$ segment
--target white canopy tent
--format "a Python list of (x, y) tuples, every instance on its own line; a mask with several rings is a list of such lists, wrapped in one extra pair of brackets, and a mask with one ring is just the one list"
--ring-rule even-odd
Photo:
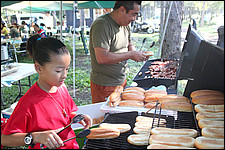
[[(60, 11), (60, 20), (62, 23), (62, 11), (65, 10), (73, 10), (73, 26), (75, 30), (75, 17), (77, 10), (80, 6), (81, 9), (88, 8), (97, 8), (101, 9), (108, 8), (113, 8), (115, 1), (1, 1), (1, 8), (8, 8), (6, 9), (16, 10), (24, 12), (29, 12), (30, 14), (39, 12), (50, 11)], [(73, 92), (73, 97), (75, 97), (75, 49), (76, 51), (75, 44), (75, 32), (73, 32), (73, 88), (74, 94)], [(62, 25), (61, 23), (60, 32), (60, 38), (62, 41)]]

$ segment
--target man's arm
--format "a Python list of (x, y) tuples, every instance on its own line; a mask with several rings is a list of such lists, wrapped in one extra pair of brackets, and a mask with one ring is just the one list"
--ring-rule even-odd
[(129, 51), (128, 52), (120, 53), (115, 53), (109, 52), (109, 50), (99, 47), (94, 48), (97, 62), (100, 64), (113, 64), (121, 62), (125, 60), (131, 59), (138, 62), (143, 61), (145, 61), (149, 58), (143, 53), (145, 52), (140, 51), (136, 51), (134, 46), (132, 45), (131, 44), (128, 48)]

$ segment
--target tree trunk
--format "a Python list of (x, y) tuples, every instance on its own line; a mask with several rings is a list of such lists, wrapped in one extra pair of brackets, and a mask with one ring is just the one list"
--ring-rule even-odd
[(205, 1), (203, 1), (203, 4), (201, 14), (201, 21), (200, 26), (203, 26), (204, 25), (204, 21), (205, 7)]
[[(163, 42), (161, 54), (161, 58), (175, 59), (179, 59), (180, 58), (181, 50), (181, 38), (182, 20), (184, 9), (184, 1), (173, 1), (173, 2), (170, 14), (164, 40)], [(170, 5), (171, 1), (166, 1), (165, 20), (166, 20)]]
[(160, 36), (161, 34), (160, 39), (160, 43), (161, 41), (161, 37), (163, 33), (164, 23), (165, 14), (164, 11), (164, 4), (165, 2), (164, 1), (160, 1), (161, 5), (161, 9), (160, 22)]
[(81, 9), (80, 12), (80, 26), (82, 31), (84, 31), (84, 24), (85, 18), (84, 13), (84, 9)]

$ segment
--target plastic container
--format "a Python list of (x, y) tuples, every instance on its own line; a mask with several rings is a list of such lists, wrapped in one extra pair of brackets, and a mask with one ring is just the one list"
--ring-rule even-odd
[[(105, 113), (104, 115), (104, 112), (102, 112), (101, 113), (100, 108), (105, 102), (100, 102), (102, 103), (91, 104), (80, 106), (78, 106), (78, 111), (75, 113), (79, 114), (82, 113), (80, 114), (85, 114), (89, 115), (92, 119), (95, 118), (104, 117)], [(72, 124), (71, 126), (73, 130), (79, 129), (83, 129), (83, 126), (81, 124), (77, 123), (76, 124)]]
[(9, 108), (2, 110), (3, 119), (4, 118), (8, 118), (9, 119), (13, 111), (13, 109)]
[[(141, 108), (139, 107), (119, 107), (121, 106), (114, 107), (110, 107), (109, 104), (109, 99), (106, 99), (108, 100), (104, 103), (103, 104), (100, 109), (102, 112), (107, 113), (117, 113), (128, 112), (137, 111), (140, 116), (143, 111), (144, 113), (148, 111), (150, 109), (142, 107)], [(161, 114), (168, 115), (173, 115), (174, 113), (174, 111), (168, 110), (162, 110), (161, 108)], [(155, 113), (155, 109), (153, 109), (147, 113), (151, 113), (153, 114)], [(158, 108), (156, 111), (156, 114), (159, 114), (160, 110)]]

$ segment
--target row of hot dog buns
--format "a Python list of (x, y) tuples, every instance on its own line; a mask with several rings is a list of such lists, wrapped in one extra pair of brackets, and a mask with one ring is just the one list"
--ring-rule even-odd
[[(148, 129), (149, 131), (145, 130), (141, 130), (143, 131), (136, 134), (134, 134), (130, 135), (127, 139), (130, 144), (137, 145), (148, 145), (147, 149), (196, 149), (193, 147), (196, 147), (200, 149), (214, 148), (219, 149), (223, 149), (224, 147), (224, 139), (205, 137), (203, 136), (197, 137), (197, 131), (194, 129), (174, 129), (162, 127), (158, 127), (151, 129), (151, 125)], [(153, 120), (153, 118), (141, 116), (136, 117), (136, 123), (140, 121), (144, 128), (144, 124), (146, 123), (151, 124)], [(164, 122), (164, 120), (161, 121)]]
[[(179, 149), (183, 148), (184, 149), (189, 148), (193, 148), (195, 139), (194, 139), (197, 135), (197, 131), (193, 129), (178, 129), (166, 128), (166, 126), (162, 127), (164, 125), (166, 124), (166, 120), (162, 118), (156, 118), (154, 119), (150, 117), (142, 116), (137, 116), (136, 121), (134, 129), (133, 128), (135, 134), (130, 135), (127, 139), (127, 140), (130, 144), (137, 145), (148, 145), (147, 149), (153, 149), (158, 148), (156, 149), (163, 148), (168, 148), (172, 149), (174, 148)], [(158, 124), (158, 121), (161, 127), (159, 127), (152, 128), (152, 125), (153, 119), (156, 124)], [(140, 124), (137, 123), (141, 122), (140, 123)]]
[(214, 90), (196, 90), (191, 93), (190, 97), (192, 98), (192, 102), (195, 104), (194, 108), (197, 114), (196, 113), (196, 118), (198, 122), (198, 126), (200, 127), (201, 131), (201, 136), (197, 137), (195, 141), (195, 144), (197, 148), (202, 149), (224, 149), (224, 93)]
[[(117, 86), (114, 91), (109, 97), (109, 106), (114, 107), (118, 106), (118, 105), (122, 107), (124, 106), (129, 107), (139, 107), (152, 108), (156, 105), (157, 101), (161, 104), (162, 109), (179, 111), (183, 111), (192, 112), (192, 108), (188, 98), (184, 96), (172, 94), (168, 95), (166, 91), (157, 89), (152, 89), (146, 90), (140, 87), (129, 87), (125, 89), (124, 90), (122, 86)], [(158, 105), (159, 109), (160, 105)]]

